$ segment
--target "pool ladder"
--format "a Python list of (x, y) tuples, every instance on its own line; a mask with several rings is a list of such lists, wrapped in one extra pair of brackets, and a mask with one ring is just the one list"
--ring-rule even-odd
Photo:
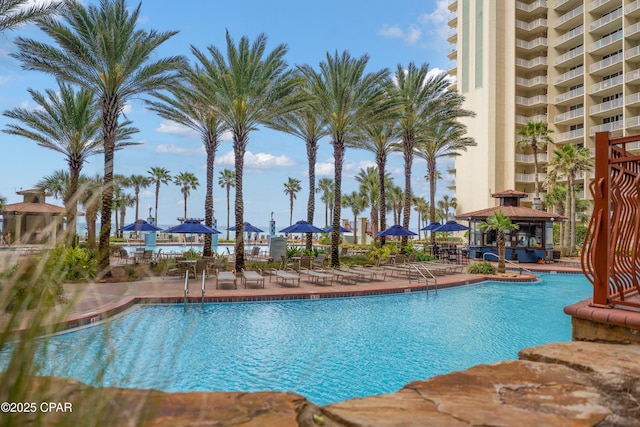
[[(189, 272), (188, 270), (185, 274), (184, 289), (184, 308), (186, 311), (187, 300), (188, 294), (189, 296)], [(206, 286), (205, 283), (206, 275), (204, 270), (202, 271), (201, 292), (201, 306), (204, 307), (205, 291)]]
[[(425, 282), (425, 289), (428, 295), (429, 289), (429, 278), (423, 273), (423, 269), (433, 280), (434, 284), (433, 290), (437, 293), (438, 285), (437, 280), (433, 273), (425, 266), (417, 264), (409, 264), (409, 268), (415, 270), (422, 278)], [(411, 270), (408, 273), (409, 278), (409, 282), (411, 282)]]
[[(535, 274), (530, 270), (523, 266), (519, 264), (516, 264), (510, 261), (505, 259), (505, 263), (512, 265), (517, 269), (521, 271), (519, 272), (525, 271), (530, 274)], [(491, 252), (485, 252), (483, 255), (483, 260), (487, 261), (486, 260), (486, 256), (489, 255), (494, 257), (499, 260), (499, 256)]]

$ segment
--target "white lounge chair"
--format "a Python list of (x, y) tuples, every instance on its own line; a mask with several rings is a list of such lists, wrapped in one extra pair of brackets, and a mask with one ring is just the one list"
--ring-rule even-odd
[(255, 282), (255, 286), (258, 287), (264, 288), (265, 281), (265, 277), (260, 274), (259, 272), (255, 271), (244, 271), (243, 269), (242, 273), (241, 280), (245, 288), (247, 288), (247, 282)]
[(333, 283), (333, 279), (335, 277), (331, 274), (319, 271), (316, 271), (304, 268), (301, 268), (300, 272), (306, 274), (308, 277), (308, 281), (318, 286), (331, 286)]
[[(300, 286), (300, 275), (292, 271), (285, 270), (273, 269), (270, 278), (270, 282), (272, 277), (276, 277), (276, 281), (282, 286), (287, 287)], [(291, 282), (291, 286), (287, 285)]]
[(223, 282), (232, 282), (233, 284), (233, 289), (237, 289), (237, 279), (234, 273), (232, 272), (223, 272), (217, 271), (216, 274), (216, 289), (220, 289), (219, 288), (221, 280)]

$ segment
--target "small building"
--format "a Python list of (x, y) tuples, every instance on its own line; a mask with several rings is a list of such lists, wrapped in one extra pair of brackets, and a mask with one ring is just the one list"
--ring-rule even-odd
[(2, 231), (6, 241), (9, 234), (11, 242), (6, 243), (22, 243), (26, 244), (55, 242), (58, 235), (63, 232), (66, 213), (65, 208), (46, 203), (46, 194), (42, 191), (35, 189), (31, 189), (16, 192), (23, 197), (23, 202), (10, 204), (6, 204), (3, 209)]
[(485, 221), (497, 211), (501, 211), (519, 228), (506, 235), (506, 259), (522, 262), (537, 262), (541, 259), (553, 259), (554, 244), (553, 239), (553, 226), (554, 222), (566, 221), (566, 217), (540, 210), (520, 206), (520, 199), (527, 197), (526, 193), (513, 190), (506, 190), (490, 195), (500, 200), (499, 205), (491, 208), (456, 215), (456, 219), (469, 221), (469, 257), (476, 259), (482, 259), (485, 253), (492, 253), (497, 256), (498, 252), (497, 243), (497, 231), (483, 232), (479, 226), (481, 222)]

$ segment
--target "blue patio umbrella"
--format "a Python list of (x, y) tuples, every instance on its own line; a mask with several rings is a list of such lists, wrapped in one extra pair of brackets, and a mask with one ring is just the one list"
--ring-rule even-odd
[(200, 223), (200, 221), (192, 219), (188, 219), (181, 224), (174, 226), (163, 231), (166, 233), (181, 233), (185, 234), (189, 233), (204, 234), (221, 234), (221, 232), (215, 229)]
[[(243, 223), (243, 232), (247, 232), (251, 233), (253, 232), (257, 233), (262, 232), (264, 231), (260, 229), (259, 228), (254, 226), (248, 222)], [(232, 231), (236, 231), (236, 227), (232, 226), (227, 229), (227, 230)]]
[[(339, 228), (339, 233), (345, 233), (352, 232), (352, 230), (350, 230), (341, 226)], [(332, 232), (332, 226), (329, 226), (325, 228), (324, 227), (323, 232), (328, 233)]]
[(451, 232), (468, 230), (470, 228), (468, 227), (458, 223), (455, 221), (447, 221), (446, 223), (439, 227), (432, 230), (432, 231), (437, 232)]
[(443, 225), (438, 222), (432, 222), (432, 223), (425, 227), (420, 230), (423, 231), (434, 231), (435, 228), (438, 228), (442, 226)]
[(292, 225), (281, 230), (278, 232), (285, 233), (323, 233), (323, 230), (305, 221), (301, 220)]
[(144, 220), (139, 219), (132, 223), (127, 225), (120, 228), (119, 231), (145, 232), (158, 231), (162, 230), (162, 228), (151, 224)]
[(416, 233), (415, 233), (401, 226), (396, 224), (376, 234), (376, 236), (414, 236), (418, 234)]

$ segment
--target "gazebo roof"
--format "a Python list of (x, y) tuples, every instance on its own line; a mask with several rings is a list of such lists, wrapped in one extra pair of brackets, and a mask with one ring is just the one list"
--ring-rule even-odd
[(3, 213), (5, 214), (13, 212), (23, 214), (45, 214), (62, 215), (66, 215), (66, 211), (65, 208), (46, 203), (37, 203), (19, 202), (21, 203), (8, 204), (4, 205)]
[(496, 206), (490, 208), (456, 215), (455, 219), (480, 220), (485, 220), (497, 211), (502, 211), (505, 216), (509, 217), (512, 221), (531, 220), (541, 221), (545, 220), (556, 221), (567, 221), (566, 217), (556, 214), (544, 211), (521, 206)]
[(491, 197), (496, 198), (512, 197), (523, 198), (528, 197), (528, 195), (529, 194), (515, 190), (508, 189), (510, 190), (506, 190), (499, 192), (498, 192), (491, 194)]

